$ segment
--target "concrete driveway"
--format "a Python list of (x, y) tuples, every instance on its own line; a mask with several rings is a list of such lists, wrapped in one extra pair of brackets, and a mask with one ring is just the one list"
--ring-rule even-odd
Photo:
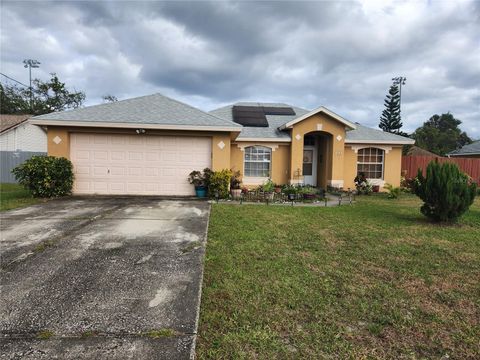
[(203, 268), (204, 250), (209, 212), (209, 203), (192, 200), (165, 200), (150, 198), (76, 197), (56, 200), (22, 209), (1, 213), (1, 222), (0, 359), (189, 359), (194, 352)]

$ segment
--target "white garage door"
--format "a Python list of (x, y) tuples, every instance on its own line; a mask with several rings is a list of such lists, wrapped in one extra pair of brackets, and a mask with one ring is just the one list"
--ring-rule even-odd
[(70, 140), (71, 144), (70, 156), (74, 166), (75, 175), (74, 194), (128, 194), (151, 195), (194, 195), (194, 187), (188, 183), (187, 176), (193, 170), (201, 170), (211, 166), (211, 137), (186, 137), (164, 136), (100, 134), (73, 133)]

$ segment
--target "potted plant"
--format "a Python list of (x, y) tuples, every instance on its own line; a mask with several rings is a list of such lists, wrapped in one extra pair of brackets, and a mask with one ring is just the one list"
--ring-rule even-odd
[(237, 199), (241, 197), (242, 191), (241, 187), (240, 174), (241, 176), (240, 171), (234, 171), (236, 172), (232, 172), (232, 175), (230, 181), (230, 188), (231, 194), (233, 199)]
[(288, 184), (287, 184), (283, 187), (282, 191), (287, 197), (288, 201), (292, 201), (296, 200), (298, 189), (296, 186)]
[(274, 196), (275, 184), (271, 179), (268, 179), (262, 186), (262, 190), (264, 194), (265, 199), (268, 200), (273, 200)]
[(308, 185), (301, 188), (301, 192), (305, 200), (313, 200), (316, 198), (317, 194), (317, 189), (311, 186), (308, 186)]
[(274, 188), (275, 193), (279, 194), (280, 193), (282, 192), (282, 186), (277, 184), (276, 186), (275, 184), (275, 190)]
[(206, 197), (207, 192), (207, 188), (205, 180), (205, 176), (199, 171), (193, 171), (189, 174), (188, 179), (189, 183), (194, 185), (196, 194), (197, 197), (202, 198)]

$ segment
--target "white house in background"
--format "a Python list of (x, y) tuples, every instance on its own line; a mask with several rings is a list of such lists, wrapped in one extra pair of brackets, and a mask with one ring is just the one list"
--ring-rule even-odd
[(30, 115), (8, 115), (0, 114), (0, 151), (17, 152), (24, 152), (47, 153), (47, 136), (45, 131), (40, 127), (32, 124), (27, 121)]

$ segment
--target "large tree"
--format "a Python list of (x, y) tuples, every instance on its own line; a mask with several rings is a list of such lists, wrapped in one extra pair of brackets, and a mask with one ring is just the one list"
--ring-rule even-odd
[(461, 121), (457, 119), (450, 113), (440, 115), (435, 114), (426, 122), (420, 127), (416, 129), (412, 136), (416, 140), (416, 145), (441, 156), (443, 156), (450, 152), (472, 142), (468, 135), (459, 128)]
[[(80, 91), (75, 91), (71, 92), (66, 88), (65, 83), (61, 82), (55, 73), (51, 73), (51, 79), (45, 82), (38, 79), (33, 80), (31, 93), (29, 88), (23, 88), (8, 85), (0, 86), (0, 94), (1, 106), (0, 110), (2, 114), (26, 114), (39, 115), (56, 111), (60, 111), (78, 107), (82, 105), (85, 99), (85, 93)], [(30, 98), (32, 98), (32, 102), (30, 105)]]
[(402, 135), (406, 135), (400, 131), (402, 126), (400, 110), (400, 101), (399, 88), (397, 84), (392, 84), (384, 102), (385, 109), (383, 111), (380, 120), (379, 126), (383, 131), (387, 132)]

